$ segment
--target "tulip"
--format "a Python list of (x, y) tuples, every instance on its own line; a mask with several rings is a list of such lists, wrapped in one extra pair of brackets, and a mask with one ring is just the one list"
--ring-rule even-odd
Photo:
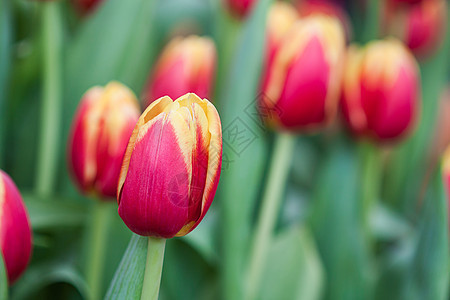
[(221, 122), (215, 107), (206, 99), (201, 99), (194, 94), (189, 93), (174, 101), (166, 96), (154, 101), (143, 113), (137, 123), (129, 142), (123, 163), (118, 186), (119, 215), (127, 226), (134, 232), (140, 235), (161, 238), (171, 238), (175, 236), (184, 236), (195, 228), (203, 218), (210, 206), (215, 194), (221, 172), (222, 143)]
[(117, 82), (112, 82), (104, 87), (96, 86), (87, 91), (80, 103), (78, 110), (73, 120), (68, 149), (69, 163), (74, 177), (81, 190), (86, 193), (93, 193), (105, 197), (116, 197), (117, 184), (123, 157), (133, 129), (139, 117), (140, 112), (138, 102), (131, 90)]
[(343, 83), (343, 110), (346, 121), (352, 131), (358, 136), (365, 136), (380, 141), (385, 141), (399, 138), (405, 135), (412, 129), (420, 103), (419, 98), (420, 87), (419, 70), (415, 59), (408, 49), (398, 40), (390, 39), (379, 41), (374, 41), (361, 49), (355, 46), (349, 48)]
[(14, 183), (7, 174), (0, 170), (0, 244), (9, 284), (13, 284), (25, 270), (30, 260), (32, 248), (32, 236), (28, 214), (19, 191)]
[(428, 0), (414, 5), (402, 6), (396, 6), (392, 4), (387, 6), (385, 12), (385, 18), (388, 25), (387, 30), (388, 33), (395, 36), (403, 41), (413, 52), (417, 56), (423, 58), (431, 55), (437, 49), (438, 49), (444, 38), (446, 25), (448, 7), (446, 0)]
[(171, 98), (175, 99), (189, 92), (193, 92), (202, 98), (210, 98), (212, 87), (214, 80), (216, 60), (216, 51), (214, 43), (211, 39), (203, 37), (194, 36), (190, 36), (185, 38), (178, 37), (173, 39), (164, 49), (156, 64), (155, 68), (148, 85), (147, 85), (145, 97), (147, 106), (154, 100), (167, 95)]
[(79, 10), (81, 14), (87, 14), (93, 11), (99, 4), (103, 2), (103, 0), (72, 0), (73, 3), (75, 7)]
[(256, 4), (257, 0), (224, 0), (224, 3), (228, 10), (229, 10), (230, 14), (239, 18), (243, 18), (247, 16), (250, 12), (254, 6)]
[[(263, 118), (269, 126), (287, 130), (308, 130), (322, 127), (334, 118), (336, 112), (340, 89), (339, 83), (341, 79), (342, 69), (341, 63), (344, 53), (345, 40), (343, 28), (336, 18), (320, 15), (307, 17), (296, 22), (284, 37), (274, 55), (273, 62), (264, 74), (263, 87), (264, 97), (260, 98), (259, 107)], [(272, 112), (268, 115), (263, 114), (268, 111)]]

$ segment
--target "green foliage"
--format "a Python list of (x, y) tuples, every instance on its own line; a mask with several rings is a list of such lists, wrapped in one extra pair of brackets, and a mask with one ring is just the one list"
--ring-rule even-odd
[(326, 274), (326, 282), (325, 299), (367, 299), (371, 297), (373, 271), (371, 265), (371, 254), (363, 227), (362, 210), (362, 203), (359, 195), (361, 180), (354, 147), (340, 141), (329, 152), (323, 161), (315, 189), (313, 200), (312, 214), (310, 219), (311, 227), (315, 237)]
[(6, 271), (3, 259), (3, 257), (0, 250), (0, 300), (4, 300), (8, 299), (8, 283)]
[[(223, 243), (224, 251), (223, 269), (224, 273), (224, 293), (228, 299), (240, 299), (242, 292), (242, 276), (245, 264), (245, 256), (248, 249), (253, 211), (257, 198), (265, 165), (267, 144), (261, 126), (258, 122), (255, 100), (257, 102), (260, 72), (262, 66), (263, 48), (265, 37), (265, 20), (270, 0), (261, 0), (245, 24), (237, 46), (223, 92), (219, 100), (219, 109), (223, 128), (224, 150), (224, 166), (218, 191), (223, 210), (223, 222), (228, 225), (223, 230), (224, 239)], [(244, 148), (230, 146), (236, 138), (235, 133), (244, 131), (247, 140), (248, 136), (253, 140)]]
[(261, 287), (259, 299), (267, 300), (272, 299), (289, 299), (310, 300), (321, 299), (324, 282), (324, 275), (319, 255), (317, 251), (312, 234), (305, 228), (301, 228), (294, 226), (278, 234), (270, 248), (264, 273), (263, 283)]
[(135, 235), (133, 235), (115, 275), (112, 281), (109, 289), (105, 297), (107, 299), (139, 299), (141, 295), (143, 280), (143, 276), (145, 269), (145, 264), (147, 253), (147, 238)]

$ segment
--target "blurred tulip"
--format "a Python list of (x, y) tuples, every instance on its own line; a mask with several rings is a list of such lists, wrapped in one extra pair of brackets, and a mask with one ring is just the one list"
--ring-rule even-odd
[(347, 41), (351, 40), (352, 32), (351, 23), (348, 15), (343, 7), (337, 1), (329, 0), (296, 0), (296, 5), (298, 9), (300, 16), (303, 17), (309, 16), (315, 14), (323, 14), (331, 17), (335, 17), (339, 19), (344, 27)]
[(403, 136), (412, 129), (420, 104), (420, 76), (417, 62), (407, 48), (399, 41), (392, 39), (373, 41), (363, 48), (351, 46), (348, 51), (343, 86), (343, 110), (345, 118), (350, 128), (356, 135), (369, 137), (380, 141), (397, 139)]
[(256, 4), (257, 0), (224, 0), (225, 5), (228, 10), (229, 10), (230, 14), (239, 18), (243, 18), (247, 16), (251, 11), (254, 5)]
[(140, 235), (167, 238), (185, 235), (194, 229), (201, 221), (212, 203), (220, 177), (222, 152), (222, 135), (220, 118), (214, 106), (206, 99), (201, 99), (190, 92), (174, 101), (167, 96), (154, 101), (144, 112), (139, 119), (128, 145), (123, 164), (118, 187), (119, 214), (126, 225), (134, 232)]
[(214, 81), (216, 60), (216, 51), (214, 43), (211, 39), (203, 37), (193, 36), (183, 38), (179, 37), (173, 39), (163, 50), (161, 55), (158, 60), (146, 90), (144, 97), (147, 106), (154, 100), (164, 96), (168, 96), (175, 99), (189, 92), (195, 93), (200, 97), (209, 99)]
[(140, 112), (137, 99), (131, 90), (117, 82), (112, 82), (104, 87), (94, 87), (87, 91), (80, 103), (79, 107), (72, 124), (72, 129), (68, 147), (69, 163), (76, 181), (83, 192), (96, 194), (106, 197), (116, 197), (117, 185), (123, 157), (133, 129), (139, 117)]
[(428, 56), (434, 52), (440, 45), (444, 38), (447, 16), (447, 4), (445, 0), (427, 0), (415, 5), (396, 7), (388, 7), (387, 17), (389, 32), (405, 42), (406, 45), (417, 55), (421, 57)]
[(308, 130), (322, 127), (332, 120), (336, 113), (340, 89), (340, 83), (342, 72), (342, 62), (344, 54), (345, 39), (343, 29), (338, 20), (327, 16), (319, 15), (307, 17), (296, 22), (282, 40), (274, 54), (273, 61), (265, 73), (263, 79), (263, 96), (260, 100), (259, 107), (263, 119), (271, 126), (278, 128), (290, 130)]
[(9, 283), (10, 284), (14, 283), (25, 270), (30, 260), (32, 248), (32, 236), (28, 214), (19, 191), (12, 180), (7, 174), (0, 170), (0, 244)]
[(84, 15), (89, 13), (93, 11), (98, 5), (104, 1), (105, 0), (72, 0), (73, 3), (76, 8)]

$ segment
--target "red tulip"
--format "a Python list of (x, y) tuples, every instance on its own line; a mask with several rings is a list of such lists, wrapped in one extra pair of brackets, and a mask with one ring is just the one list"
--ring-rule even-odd
[(256, 4), (257, 0), (224, 0), (225, 5), (231, 14), (239, 18), (243, 18), (247, 16), (251, 11), (255, 4)]
[(72, 124), (72, 130), (69, 142), (69, 163), (76, 181), (83, 192), (96, 194), (106, 197), (116, 197), (117, 184), (123, 157), (133, 129), (139, 117), (139, 109), (138, 102), (131, 90), (118, 82), (112, 82), (104, 87), (93, 87), (84, 95)]
[(211, 39), (203, 37), (194, 36), (190, 36), (185, 38), (178, 37), (174, 39), (164, 48), (162, 53), (158, 60), (146, 90), (145, 98), (147, 106), (154, 100), (167, 95), (173, 99), (175, 99), (189, 92), (195, 93), (202, 98), (210, 98), (212, 87), (214, 80), (216, 60), (216, 51), (214, 43)]
[(295, 130), (308, 130), (322, 127), (332, 120), (335, 115), (337, 108), (342, 70), (341, 62), (344, 54), (345, 39), (343, 29), (338, 20), (327, 16), (317, 15), (298, 20), (283, 38), (274, 55), (273, 61), (264, 73), (263, 88), (264, 97), (261, 97), (259, 105), (261, 111), (273, 111), (270, 116), (261, 116), (272, 126), (280, 129)]
[(412, 55), (402, 43), (393, 39), (379, 41), (373, 41), (361, 50), (355, 46), (349, 48), (343, 86), (343, 110), (346, 121), (352, 131), (359, 136), (366, 136), (381, 141), (397, 139), (409, 132), (413, 126), (420, 104), (419, 99), (420, 88), (419, 71), (416, 61)]
[(30, 260), (32, 248), (32, 234), (28, 214), (19, 191), (12, 180), (7, 174), (0, 170), (0, 246), (2, 253), (9, 283), (14, 283), (25, 270)]
[(214, 106), (207, 100), (190, 93), (183, 96), (174, 101), (167, 96), (154, 101), (144, 112), (139, 119), (128, 145), (121, 171), (118, 189), (119, 214), (126, 225), (134, 232), (140, 235), (167, 238), (185, 235), (194, 229), (201, 221), (212, 203), (220, 176), (222, 152), (222, 138), (220, 118)]
[(415, 5), (401, 6), (387, 6), (386, 18), (388, 23), (388, 32), (394, 35), (400, 39), (419, 57), (425, 57), (430, 55), (437, 49), (438, 49), (444, 38), (445, 33), (448, 7), (446, 0), (427, 0)]

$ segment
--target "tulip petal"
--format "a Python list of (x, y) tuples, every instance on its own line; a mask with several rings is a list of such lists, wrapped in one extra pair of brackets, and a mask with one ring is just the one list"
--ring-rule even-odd
[(10, 285), (21, 275), (28, 265), (31, 255), (31, 230), (28, 215), (20, 194), (17, 188), (11, 179), (2, 171), (0, 171), (0, 247), (2, 251)]
[(166, 96), (152, 102), (144, 112), (139, 118), (135, 126), (130, 138), (124, 157), (118, 183), (117, 190), (117, 194), (118, 204), (120, 204), (120, 196), (121, 192), (128, 170), (130, 162), (131, 155), (133, 151), (140, 129), (145, 123), (149, 122), (162, 112), (174, 102), (168, 97)]

